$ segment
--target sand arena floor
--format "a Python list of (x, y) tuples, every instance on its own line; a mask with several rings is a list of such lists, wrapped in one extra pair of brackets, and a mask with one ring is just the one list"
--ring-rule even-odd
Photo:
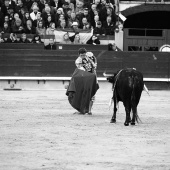
[(122, 103), (119, 104), (119, 110), (117, 116), (117, 124), (109, 124), (113, 111), (108, 109), (108, 105), (111, 94), (111, 86), (100, 87), (96, 95), (96, 101), (93, 108), (93, 116), (72, 114), (76, 111), (70, 105), (65, 94), (65, 90), (45, 91), (0, 91), (0, 170), (170, 170), (170, 91), (150, 91), (150, 97), (144, 90), (138, 108), (138, 113), (143, 123), (138, 124), (135, 126), (124, 127), (125, 113)]

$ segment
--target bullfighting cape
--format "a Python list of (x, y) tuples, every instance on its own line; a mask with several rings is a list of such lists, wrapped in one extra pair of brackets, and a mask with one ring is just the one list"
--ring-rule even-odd
[(69, 102), (73, 108), (74, 108), (80, 112), (84, 114), (89, 112), (89, 104), (91, 99), (96, 93), (99, 88), (97, 81), (96, 75), (79, 69), (75, 69), (75, 70), (70, 81), (68, 88), (66, 92), (66, 94), (68, 97)]

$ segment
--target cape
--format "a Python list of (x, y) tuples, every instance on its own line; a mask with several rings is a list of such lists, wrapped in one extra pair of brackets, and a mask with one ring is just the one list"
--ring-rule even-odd
[(89, 106), (91, 98), (94, 96), (99, 88), (99, 86), (97, 82), (97, 78), (95, 74), (84, 71), (79, 69), (75, 69), (66, 92), (66, 94), (68, 97), (69, 102), (73, 108), (80, 112), (84, 114), (89, 112)]

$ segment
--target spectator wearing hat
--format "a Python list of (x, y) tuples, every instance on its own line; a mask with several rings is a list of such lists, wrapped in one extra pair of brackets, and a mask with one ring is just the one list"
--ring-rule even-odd
[(99, 45), (100, 43), (100, 41), (98, 37), (94, 35), (92, 35), (90, 39), (86, 42), (86, 44)]
[(79, 25), (78, 22), (73, 22), (72, 27), (73, 32), (77, 33), (81, 32), (79, 30), (79, 26), (78, 28)]
[(20, 38), (19, 41), (19, 43), (30, 43), (30, 40), (28, 39), (26, 34), (24, 33), (23, 33)]
[(102, 27), (102, 25), (101, 21), (98, 21), (97, 24), (96, 28), (94, 28), (93, 33), (94, 34), (97, 36), (105, 36), (106, 35), (106, 31), (105, 28)]
[(53, 38), (51, 38), (50, 37), (49, 42), (48, 44), (44, 46), (44, 49), (49, 50), (56, 50), (56, 45)]

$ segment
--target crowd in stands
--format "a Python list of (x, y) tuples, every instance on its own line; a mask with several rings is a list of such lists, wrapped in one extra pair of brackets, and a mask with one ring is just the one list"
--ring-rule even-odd
[[(114, 35), (115, 30), (119, 24), (117, 16), (115, 12), (116, 6), (114, 0), (0, 0), (0, 43), (6, 42), (39, 43), (43, 43), (40, 36), (45, 35), (54, 35), (54, 31), (57, 29), (71, 29), (75, 32), (74, 36), (70, 38), (68, 34), (64, 35), (66, 43), (75, 44), (81, 43), (80, 41), (79, 30), (87, 30), (93, 28), (93, 35), (86, 44), (100, 44), (97, 36)], [(28, 40), (27, 35), (29, 34), (34, 34), (35, 36), (30, 40)], [(5, 39), (3, 37), (4, 34), (9, 34), (9, 37)], [(18, 39), (17, 35), (21, 35)]]

